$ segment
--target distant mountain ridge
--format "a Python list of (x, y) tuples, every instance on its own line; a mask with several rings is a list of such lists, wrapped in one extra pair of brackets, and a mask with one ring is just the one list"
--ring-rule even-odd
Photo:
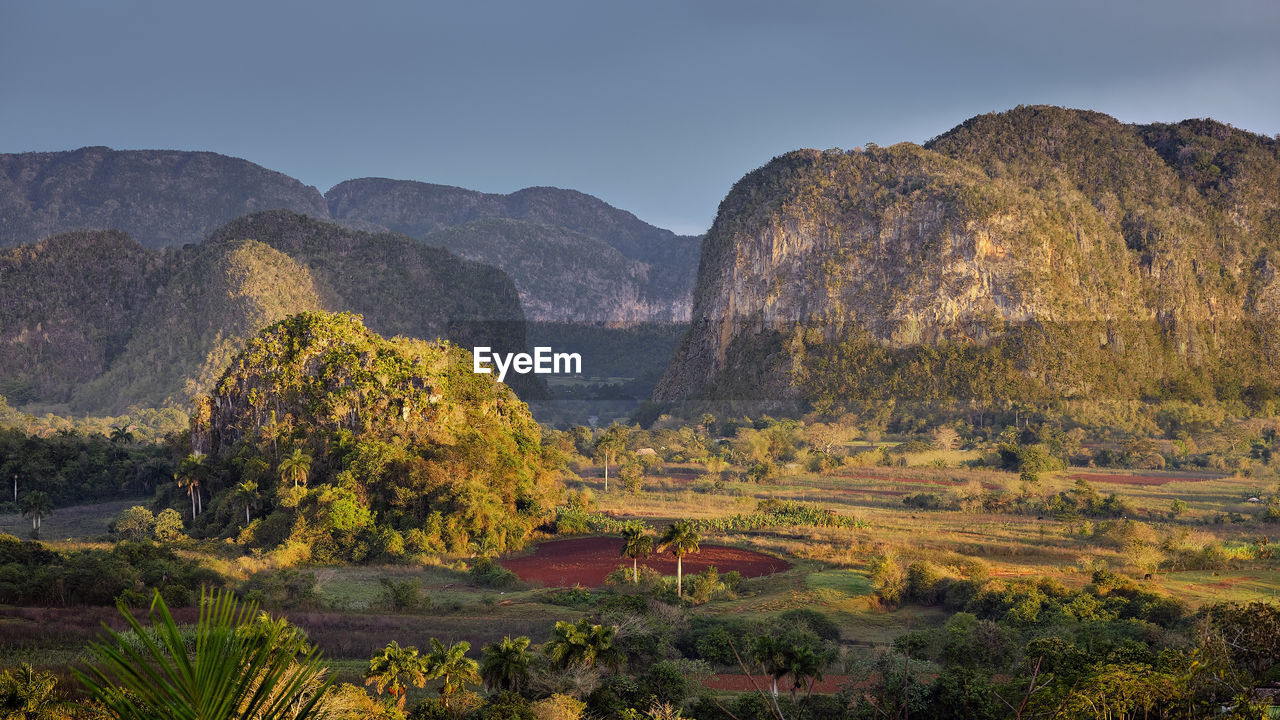
[(29, 243), (51, 235), (78, 230), (123, 230), (143, 246), (155, 248), (197, 242), (214, 229), (239, 216), (262, 210), (284, 209), (325, 219), (328, 213), (324, 198), (316, 188), (245, 160), (209, 152), (158, 150), (115, 150), (104, 147), (87, 147), (72, 151), (0, 154), (0, 246)]
[[(195, 243), (236, 218), (260, 211), (285, 210), (372, 233), (388, 230), (445, 246), (466, 257), (494, 265), (512, 274), (534, 320), (606, 322), (681, 321), (688, 317), (701, 240), (657, 228), (592, 196), (572, 190), (535, 186), (503, 196), (430, 183), (369, 178), (345, 181), (324, 194), (288, 176), (241, 159), (212, 153), (162, 150), (118, 150), (88, 146), (74, 151), (0, 154), (0, 247), (31, 243), (48, 236), (78, 230), (120, 230), (150, 249)], [(529, 259), (539, 255), (546, 272), (536, 273), (513, 257)]]
[[(515, 280), (532, 321), (687, 321), (702, 238), (683, 236), (653, 226), (590, 195), (571, 190), (537, 186), (503, 195), (419, 182), (369, 178), (342, 182), (325, 194), (331, 217), (338, 221), (382, 226), (505, 269)], [(530, 271), (531, 263), (543, 266), (539, 271)]]

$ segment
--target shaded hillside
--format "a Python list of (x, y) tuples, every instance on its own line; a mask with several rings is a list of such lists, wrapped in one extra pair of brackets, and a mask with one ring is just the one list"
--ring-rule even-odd
[(164, 274), (163, 258), (160, 252), (147, 250), (121, 232), (87, 231), (52, 237), (35, 244), (0, 250), (0, 394), (17, 404), (38, 400), (57, 403), (67, 401), (76, 386), (99, 376), (125, 347), (138, 317)]
[[(505, 353), (525, 350), (523, 315), (514, 285), (500, 270), (456, 257), (403, 236), (353, 231), (282, 210), (247, 216), (219, 230), (204, 243), (160, 252), (146, 250), (118, 232), (77, 233), (7, 250), (0, 254), (0, 338), (0, 362), (7, 394), (17, 402), (69, 403), (76, 411), (118, 413), (132, 406), (186, 406), (193, 394), (207, 392), (245, 340), (266, 325), (298, 312), (320, 310), (363, 312), (370, 325), (386, 333), (428, 339), (446, 337), (466, 346), (487, 345)], [(542, 385), (530, 376), (512, 376), (511, 385), (531, 399), (543, 396)]]
[[(446, 242), (450, 248), (498, 265), (514, 255), (529, 257), (546, 249), (561, 258), (579, 252), (595, 261), (574, 260), (581, 269), (574, 285), (589, 297), (616, 297), (625, 300), (623, 306), (601, 305), (592, 312), (584, 301), (574, 320), (683, 320), (687, 315), (700, 238), (682, 236), (648, 225), (633, 215), (579, 192), (554, 188), (530, 188), (506, 195), (487, 194), (460, 188), (416, 182), (371, 178), (343, 182), (326, 193), (331, 217), (340, 222), (371, 223), (421, 239), (447, 229), (449, 234), (428, 238), (428, 242)], [(531, 308), (554, 307), (557, 303), (555, 277), (530, 273), (531, 282), (517, 282)], [(568, 319), (564, 311), (545, 315), (531, 310), (530, 319), (551, 321)], [(475, 220), (519, 220), (538, 227)], [(612, 257), (600, 244), (617, 251)], [(548, 268), (557, 276), (564, 271)]]
[(462, 256), (496, 266), (507, 272), (515, 283), (528, 316), (544, 321), (575, 322), (618, 321), (630, 322), (656, 318), (667, 320), (689, 311), (688, 304), (659, 293), (655, 298), (649, 276), (658, 270), (648, 264), (627, 258), (607, 243), (565, 228), (515, 220), (493, 218), (474, 221), (429, 233), (424, 239), (425, 244), (442, 246)]
[(269, 211), (240, 218), (210, 235), (209, 243), (250, 238), (266, 244), (304, 264), (316, 279), (327, 307), (360, 313), (369, 327), (377, 333), (422, 338), (445, 337), (465, 346), (483, 344), (509, 351), (524, 350), (524, 315), (516, 288), (504, 272), (488, 265), (463, 259), (445, 250), (428, 246), (396, 233), (371, 233), (345, 228), (286, 211)]
[(703, 251), (691, 330), (654, 396), (662, 402), (709, 395), (746, 407), (860, 411), (892, 398), (934, 403), (1040, 401), (1068, 398), (1215, 399), (1260, 411), (1270, 403), (1280, 376), (1267, 359), (1280, 347), (1277, 210), (1280, 143), (1208, 121), (1139, 127), (1103, 115), (1056, 108), (1028, 107), (973, 119), (923, 147), (907, 144), (847, 152), (802, 150), (783, 155), (739, 181), (722, 204)]
[(32, 242), (52, 234), (81, 229), (112, 229), (124, 231), (144, 246), (155, 247), (195, 242), (230, 219), (255, 211), (282, 208), (321, 217), (328, 213), (320, 192), (292, 178), (241, 159), (211, 153), (161, 150), (118, 151), (103, 147), (88, 147), (73, 151), (12, 154), (0, 154), (0, 246)]
[(324, 307), (307, 267), (261, 243), (244, 240), (194, 246), (172, 258), (176, 272), (137, 318), (129, 342), (105, 373), (74, 391), (72, 406), (80, 410), (121, 412), (130, 407), (186, 406), (194, 395), (208, 390), (246, 340), (264, 326), (296, 313)]

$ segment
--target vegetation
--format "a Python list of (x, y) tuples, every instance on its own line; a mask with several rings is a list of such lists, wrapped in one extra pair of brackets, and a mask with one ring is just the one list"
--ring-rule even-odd
[(204, 596), (193, 638), (184, 635), (158, 593), (153, 597), (151, 613), (154, 628), (151, 632), (122, 607), (122, 611), (132, 631), (132, 638), (109, 630), (109, 641), (89, 646), (95, 661), (87, 674), (76, 673), (109, 717), (125, 720), (142, 717), (162, 719), (231, 718), (289, 718), (296, 720), (319, 716), (319, 708), (328, 687), (316, 651), (307, 647), (289, 624), (258, 617), (256, 606), (239, 604), (229, 592)]
[[(381, 339), (350, 315), (301, 314), (270, 327), (248, 344), (217, 384), (214, 397), (200, 399), (193, 422), (192, 444), (203, 457), (212, 512), (201, 515), (193, 527), (206, 534), (240, 535), (254, 548), (297, 547), (317, 561), (361, 560), (466, 550), (473, 542), (488, 553), (520, 547), (549, 510), (556, 483), (541, 458), (539, 429), (515, 394), (489, 376), (472, 373), (468, 354), (449, 344)], [(262, 500), (261, 517), (242, 530), (240, 486), (255, 482)]]

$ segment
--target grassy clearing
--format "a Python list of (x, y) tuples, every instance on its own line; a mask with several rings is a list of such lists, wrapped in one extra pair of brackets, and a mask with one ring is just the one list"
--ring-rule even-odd
[[(148, 505), (151, 498), (137, 498), (58, 508), (42, 520), (41, 539), (46, 541), (73, 540), (107, 535), (109, 523), (121, 512), (134, 505)], [(0, 533), (6, 533), (25, 539), (30, 537), (31, 521), (18, 513), (0, 514)]]

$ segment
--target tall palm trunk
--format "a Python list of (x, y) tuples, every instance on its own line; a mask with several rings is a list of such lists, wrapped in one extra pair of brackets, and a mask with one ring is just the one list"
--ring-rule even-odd
[(677, 558), (678, 591), (678, 598), (682, 598), (682, 555), (678, 555)]
[(250, 524), (250, 511), (249, 506), (246, 502), (245, 510), (246, 516), (246, 526)]
[(638, 585), (638, 559), (633, 556), (633, 582)]

